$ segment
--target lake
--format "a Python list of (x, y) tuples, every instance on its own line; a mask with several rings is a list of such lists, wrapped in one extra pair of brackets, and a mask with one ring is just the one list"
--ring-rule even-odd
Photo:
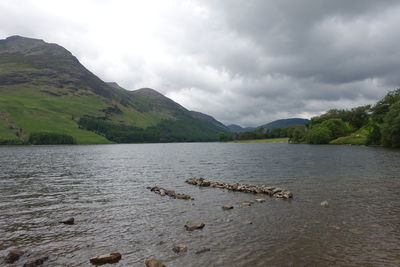
[[(34, 255), (48, 255), (49, 259), (44, 266), (90, 266), (89, 258), (112, 252), (121, 252), (122, 260), (113, 266), (143, 266), (146, 258), (154, 257), (162, 260), (168, 266), (400, 266), (400, 151), (380, 148), (350, 146), (294, 145), (283, 143), (181, 143), (177, 144), (144, 144), (77, 146), (38, 146), (0, 147), (0, 256), (4, 256), (12, 247), (28, 251), (30, 256), (24, 255), (14, 266), (20, 266)], [(292, 200), (275, 199), (267, 196), (228, 191), (216, 188), (200, 188), (183, 182), (190, 177), (202, 177), (215, 181), (273, 185), (290, 190), (295, 195)], [(190, 195), (196, 200), (191, 201), (175, 199), (155, 194), (145, 187), (155, 185)], [(197, 220), (205, 223), (204, 229), (189, 232), (184, 229), (186, 220)], [(175, 254), (171, 248), (179, 242), (189, 247), (187, 253)], [(240, 202), (253, 200), (261, 197), (267, 198), (265, 203), (255, 203), (249, 207), (241, 207)], [(64, 225), (57, 222), (67, 217), (75, 217), (75, 225)], [(220, 208), (224, 204), (232, 204), (234, 209), (225, 211)], [(210, 252), (194, 253), (204, 247), (210, 248)], [(323, 200), (329, 201), (329, 207), (319, 206)], [(249, 219), (253, 224), (244, 224)]]

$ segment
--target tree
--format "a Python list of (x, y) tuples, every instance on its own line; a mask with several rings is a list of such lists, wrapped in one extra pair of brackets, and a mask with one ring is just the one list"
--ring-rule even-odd
[(390, 147), (400, 147), (400, 101), (391, 106), (388, 112), (385, 116), (384, 118), (384, 122), (382, 126), (382, 137), (383, 145)]
[(347, 123), (343, 122), (343, 120), (338, 118), (332, 118), (321, 123), (322, 128), (323, 127), (326, 127), (330, 132), (330, 138), (333, 140), (338, 138), (344, 136), (348, 135), (352, 130), (350, 125)]
[(316, 126), (308, 131), (306, 135), (306, 139), (307, 143), (314, 144), (328, 144), (332, 139), (330, 134), (331, 132), (327, 127), (321, 126)]

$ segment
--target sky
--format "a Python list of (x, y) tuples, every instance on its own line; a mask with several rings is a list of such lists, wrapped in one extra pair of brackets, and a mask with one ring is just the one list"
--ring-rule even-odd
[(145, 87), (153, 88), (187, 108), (211, 115), (225, 124), (235, 123), (244, 126), (257, 126), (278, 119), (297, 117), (310, 118), (332, 108), (347, 108), (374, 103), (389, 91), (400, 87), (400, 1), (396, 0), (237, 0), (146, 0), (140, 1), (130, 0), (0, 0), (0, 40), (12, 35), (36, 38), (61, 45), (70, 51), (91, 71), (105, 81), (114, 81), (129, 91)]

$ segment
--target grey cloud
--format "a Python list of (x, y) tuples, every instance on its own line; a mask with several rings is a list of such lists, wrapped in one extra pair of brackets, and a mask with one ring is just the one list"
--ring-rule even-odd
[(295, 0), (251, 0), (191, 1), (171, 0), (162, 2), (149, 0), (147, 4), (129, 1), (114, 2), (105, 0), (100, 4), (96, 1), (85, 2), (82, 11), (71, 13), (80, 1), (62, 2), (64, 9), (48, 7), (51, 1), (5, 1), (0, 4), (0, 37), (15, 34), (25, 35), (59, 43), (69, 49), (92, 71), (106, 81), (116, 81), (127, 89), (136, 89), (140, 87), (153, 87), (188, 108), (209, 114), (225, 123), (238, 123), (244, 126), (254, 126), (285, 117), (310, 117), (331, 108), (346, 108), (375, 102), (389, 90), (400, 86), (400, 55), (398, 30), (400, 26), (400, 2), (393, 0)]

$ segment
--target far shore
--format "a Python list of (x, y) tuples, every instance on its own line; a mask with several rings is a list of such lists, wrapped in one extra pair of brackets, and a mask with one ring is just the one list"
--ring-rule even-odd
[(227, 143), (279, 143), (288, 142), (289, 138), (271, 138), (269, 139), (262, 139), (244, 140), (240, 140), (230, 141)]

